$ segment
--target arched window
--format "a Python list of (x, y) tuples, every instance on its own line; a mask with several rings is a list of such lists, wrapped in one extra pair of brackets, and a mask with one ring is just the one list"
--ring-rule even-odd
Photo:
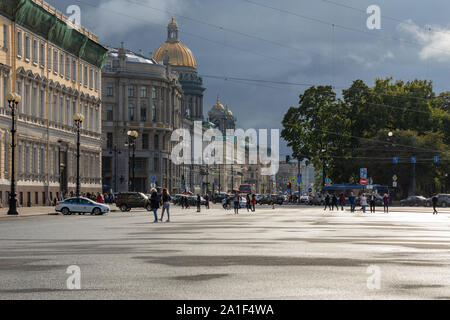
[(129, 121), (134, 121), (134, 104), (130, 103), (128, 107), (128, 117)]
[(154, 149), (157, 150), (159, 149), (159, 137), (160, 136), (156, 135), (154, 137)]
[(152, 104), (152, 115), (151, 113), (152, 121), (155, 122), (156, 120), (156, 108), (155, 104)]

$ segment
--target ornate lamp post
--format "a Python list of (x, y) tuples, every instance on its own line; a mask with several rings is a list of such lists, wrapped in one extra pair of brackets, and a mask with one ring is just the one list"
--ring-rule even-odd
[(129, 140), (128, 147), (129, 145), (129, 151), (131, 148), (132, 152), (132, 179), (129, 178), (129, 179), (131, 186), (130, 191), (135, 191), (135, 158), (136, 142), (136, 138), (137, 140), (139, 134), (138, 133), (137, 131), (128, 131), (127, 133)]
[(16, 131), (15, 114), (17, 106), (20, 102), (21, 98), (19, 94), (13, 92), (7, 94), (6, 97), (7, 100), (11, 109), (11, 115), (12, 125), (10, 130), (12, 139), (11, 146), (11, 186), (9, 198), (9, 206), (8, 215), (18, 215), (17, 209), (16, 194), (15, 168), (15, 149), (16, 145), (15, 136)]
[(77, 163), (77, 167), (76, 186), (76, 197), (80, 197), (80, 132), (81, 126), (84, 120), (84, 116), (80, 113), (73, 115), (73, 119), (75, 123), (75, 125), (77, 129), (77, 157), (76, 155)]

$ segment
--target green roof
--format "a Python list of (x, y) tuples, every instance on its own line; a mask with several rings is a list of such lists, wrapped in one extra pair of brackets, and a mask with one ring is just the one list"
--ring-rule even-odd
[(103, 68), (107, 55), (107, 49), (78, 31), (70, 27), (64, 22), (37, 4), (29, 0), (1, 0), (0, 7), (0, 13), (6, 16), (20, 25), (31, 30), (37, 34), (43, 37), (55, 45), (85, 61), (100, 68)]

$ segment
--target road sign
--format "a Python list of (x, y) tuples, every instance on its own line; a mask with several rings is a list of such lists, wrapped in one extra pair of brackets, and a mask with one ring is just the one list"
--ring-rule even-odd
[(393, 181), (393, 187), (397, 187), (397, 181)]
[(394, 157), (393, 159), (393, 163), (396, 164), (398, 163), (398, 157)]
[(302, 183), (302, 174), (297, 174), (297, 181), (299, 184)]
[(437, 163), (439, 162), (439, 156), (434, 156), (434, 162)]
[(157, 182), (156, 181), (156, 177), (154, 176), (150, 176), (150, 181), (153, 183)]
[(412, 157), (411, 159), (411, 163), (414, 164), (416, 164), (416, 160), (417, 161), (416, 157)]
[(326, 184), (329, 184), (331, 182), (330, 178), (326, 178), (325, 181)]
[(368, 179), (368, 184), (371, 185), (373, 184), (373, 179), (371, 178)]
[(181, 188), (182, 190), (186, 190), (186, 186), (184, 185), (182, 185)]
[(361, 178), (360, 183), (362, 185), (367, 185), (368, 182), (366, 178)]
[(397, 181), (398, 178), (397, 175), (395, 175), (392, 177), (393, 181)]
[(368, 179), (367, 178), (367, 168), (361, 168), (360, 171), (360, 178)]
[(309, 188), (308, 191), (310, 193), (314, 190), (311, 188)]

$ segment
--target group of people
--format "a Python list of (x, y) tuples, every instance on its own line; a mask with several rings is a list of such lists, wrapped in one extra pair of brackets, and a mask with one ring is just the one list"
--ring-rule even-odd
[[(338, 211), (340, 205), (342, 212), (346, 204), (346, 197), (343, 192), (339, 195), (339, 199), (334, 192), (330, 197), (330, 193), (326, 193), (325, 198), (325, 205), (324, 212), (328, 207), (332, 212), (335, 206)], [(367, 206), (369, 206), (371, 214), (376, 212), (376, 203), (377, 197), (375, 191), (368, 194), (364, 193), (361, 195), (360, 202), (361, 207), (360, 211), (366, 213)], [(356, 197), (352, 191), (349, 197), (350, 211), (355, 213), (356, 207)], [(389, 213), (389, 207), (390, 199), (388, 194), (384, 194), (382, 200), (384, 209), (384, 213)]]
[[(163, 221), (164, 215), (166, 211), (167, 213), (167, 218), (166, 222), (170, 222), (170, 205), (171, 197), (167, 189), (166, 188), (162, 190), (162, 192), (161, 196), (159, 196), (157, 191), (154, 187), (150, 191), (150, 205), (152, 210), (154, 214), (154, 223), (161, 222)], [(158, 210), (162, 205), (162, 210), (160, 218), (158, 218)]]

